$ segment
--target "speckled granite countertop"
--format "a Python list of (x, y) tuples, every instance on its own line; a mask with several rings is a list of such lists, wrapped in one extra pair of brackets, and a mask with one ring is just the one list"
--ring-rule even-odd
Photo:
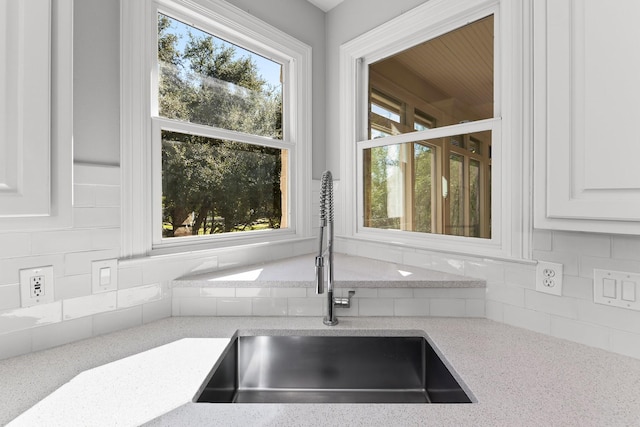
[[(534, 426), (547, 425), (570, 426), (601, 426), (640, 425), (640, 360), (630, 358), (483, 319), (429, 318), (345, 318), (333, 329), (324, 327), (319, 318), (224, 318), (166, 318), (150, 324), (11, 359), (0, 361), (0, 425), (25, 412), (10, 425), (153, 425), (169, 426), (184, 425), (331, 425), (368, 426), (377, 425)], [(190, 400), (232, 334), (238, 329), (243, 330), (353, 330), (423, 330), (429, 335), (477, 398), (477, 404), (395, 404), (192, 404)], [(40, 375), (34, 367), (39, 367), (46, 374)]]
[[(411, 266), (367, 258), (336, 253), (334, 257), (334, 281), (337, 287), (392, 288), (396, 287), (413, 288), (428, 288), (432, 287), (463, 288), (486, 287), (485, 281), (473, 278)], [(309, 287), (315, 285), (315, 255), (301, 255), (276, 261), (188, 276), (174, 281), (172, 285), (181, 287), (206, 285), (220, 287), (255, 287), (257, 282), (264, 287)]]

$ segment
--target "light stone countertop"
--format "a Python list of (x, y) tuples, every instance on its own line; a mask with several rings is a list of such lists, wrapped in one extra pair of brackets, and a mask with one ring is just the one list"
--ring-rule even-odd
[[(374, 425), (537, 426), (543, 425), (580, 426), (640, 425), (640, 360), (630, 358), (483, 319), (433, 318), (342, 318), (338, 327), (324, 328), (320, 318), (232, 318), (186, 317), (168, 319), (0, 362), (0, 425), (24, 413), (9, 425), (93, 425), (198, 425), (298, 425), (320, 426), (329, 425), (370, 426)], [(238, 330), (317, 330), (324, 334), (337, 330), (422, 330), (430, 337), (476, 397), (477, 404), (197, 404), (189, 402), (233, 333)]]
[[(463, 288), (486, 287), (485, 281), (468, 277), (411, 266), (350, 255), (334, 253), (334, 282), (337, 287), (392, 288), (396, 287), (411, 288)], [(258, 282), (261, 287), (309, 287), (315, 285), (315, 255), (302, 255), (277, 261), (187, 276), (173, 281), (173, 287), (203, 286), (228, 287), (255, 287)]]

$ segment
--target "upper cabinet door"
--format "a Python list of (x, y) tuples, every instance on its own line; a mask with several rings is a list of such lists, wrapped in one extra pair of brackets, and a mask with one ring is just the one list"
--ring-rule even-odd
[(617, 0), (613, 2), (590, 0), (549, 0), (533, 2), (534, 21), (534, 115), (535, 227), (543, 228), (633, 234), (640, 234), (640, 101), (640, 25), (640, 3), (636, 0)]
[(26, 1), (0, 0), (0, 231), (8, 231), (71, 226), (72, 174), (72, 30), (73, 0), (30, 0)]

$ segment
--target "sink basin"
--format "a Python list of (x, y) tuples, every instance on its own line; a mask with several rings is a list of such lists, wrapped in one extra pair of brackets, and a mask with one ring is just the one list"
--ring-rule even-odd
[(194, 398), (194, 402), (226, 403), (471, 403), (470, 393), (465, 391), (456, 377), (425, 336), (312, 336), (306, 335), (288, 336), (276, 335), (242, 336), (235, 335), (217, 362)]

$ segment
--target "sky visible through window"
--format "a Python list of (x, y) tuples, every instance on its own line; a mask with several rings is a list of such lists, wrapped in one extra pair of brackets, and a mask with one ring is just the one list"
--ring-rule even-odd
[(173, 18), (167, 17), (170, 19), (172, 32), (178, 36), (177, 47), (182, 53), (189, 40), (189, 32), (197, 37), (212, 36), (216, 45), (222, 45), (225, 47), (233, 47), (237, 51), (233, 59), (237, 59), (249, 56), (256, 65), (262, 78), (271, 86), (281, 87), (280, 77), (281, 69), (281, 64), (226, 41), (192, 26), (188, 25)]

